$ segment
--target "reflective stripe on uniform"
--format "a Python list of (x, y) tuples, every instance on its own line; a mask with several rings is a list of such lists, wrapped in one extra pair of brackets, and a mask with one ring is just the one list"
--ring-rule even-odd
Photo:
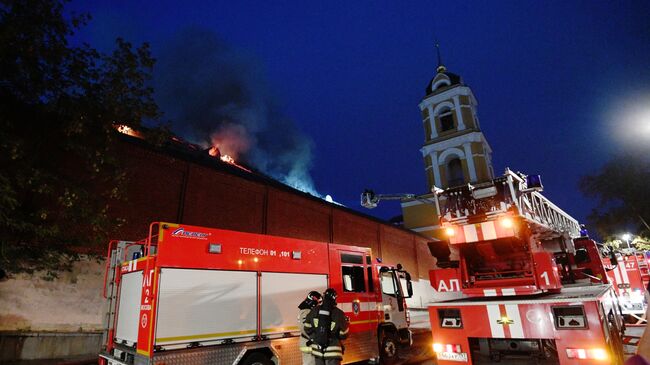
[(304, 327), (308, 328), (312, 328), (312, 324), (310, 323), (304, 323), (304, 325), (303, 323)]
[(331, 322), (330, 328), (331, 326), (330, 330), (333, 330), (335, 328), (336, 324), (335, 322)]
[(319, 319), (317, 318), (313, 318), (313, 321), (314, 327), (318, 327)]
[(312, 351), (311, 347), (305, 346), (303, 346), (299, 348), (301, 352), (306, 353), (312, 353)]
[(319, 345), (315, 344), (311, 344), (311, 351), (312, 355), (319, 357), (330, 358), (343, 357), (343, 350), (341, 346), (329, 346), (322, 350), (321, 350)]
[(312, 355), (317, 356), (323, 357), (324, 353), (319, 350), (318, 345), (312, 345), (311, 350)]
[(349, 328), (345, 329), (347, 330), (342, 330), (340, 331), (340, 335), (345, 335), (349, 332)]
[(330, 315), (330, 312), (325, 310), (319, 310), (319, 312), (317, 313), (324, 315)]

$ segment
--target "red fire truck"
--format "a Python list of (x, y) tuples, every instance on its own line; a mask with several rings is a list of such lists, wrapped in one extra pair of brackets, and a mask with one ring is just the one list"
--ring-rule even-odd
[(648, 266), (644, 252), (637, 252), (628, 249), (617, 252), (610, 252), (610, 255), (603, 258), (605, 265), (608, 269), (607, 274), (618, 295), (624, 317), (627, 323), (631, 325), (645, 325), (647, 321), (645, 316), (647, 305), (644, 294), (648, 281)]
[(440, 365), (462, 363), (489, 364), (513, 357), (533, 358), (544, 364), (623, 364), (622, 334), (624, 327), (616, 293), (610, 284), (596, 242), (581, 236), (579, 223), (543, 196), (540, 176), (527, 176), (507, 170), (505, 175), (487, 183), (462, 186), (434, 192), (435, 201), (448, 241), (432, 242), (429, 249), (437, 257), (439, 269), (430, 271), (431, 284), (441, 295), (429, 307), (434, 349)]
[(301, 364), (298, 342), (297, 306), (311, 290), (323, 291), (328, 287), (334, 287), (339, 294), (338, 305), (348, 316), (350, 323), (350, 336), (344, 343), (346, 347), (344, 363), (366, 360), (382, 360), (387, 363), (395, 359), (398, 347), (412, 344), (405, 298), (413, 295), (409, 274), (401, 268), (382, 264), (367, 248), (167, 223), (152, 223), (147, 239), (136, 242), (112, 241), (108, 251), (105, 292), (109, 307), (105, 337), (105, 348), (100, 355), (100, 363), (109, 365), (164, 364), (240, 364), (244, 365)]

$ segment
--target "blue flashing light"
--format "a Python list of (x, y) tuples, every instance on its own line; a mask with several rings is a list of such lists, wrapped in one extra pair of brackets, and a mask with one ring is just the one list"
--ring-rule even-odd
[(528, 175), (526, 178), (526, 185), (528, 189), (542, 189), (543, 187), (541, 180), (541, 176), (539, 175)]

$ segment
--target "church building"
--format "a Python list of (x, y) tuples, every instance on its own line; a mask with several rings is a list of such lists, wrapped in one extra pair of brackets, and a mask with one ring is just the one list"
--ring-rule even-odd
[[(495, 178), (490, 156), (492, 151), (481, 129), (477, 113), (477, 101), (471, 90), (458, 75), (448, 72), (438, 56), (438, 65), (435, 75), (427, 85), (425, 95), (419, 105), (421, 112), (424, 134), (424, 144), (420, 150), (424, 160), (424, 170), (427, 182), (427, 188), (430, 193), (434, 187), (443, 189), (470, 183), (479, 183)], [(429, 193), (421, 196), (420, 200), (403, 200), (401, 204), (405, 227), (431, 237), (440, 237), (438, 233), (439, 217), (433, 202), (433, 194)], [(430, 200), (429, 204), (422, 200)]]

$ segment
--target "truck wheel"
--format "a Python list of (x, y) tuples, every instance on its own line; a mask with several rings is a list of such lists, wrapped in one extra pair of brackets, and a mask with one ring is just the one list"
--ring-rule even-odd
[(398, 355), (398, 343), (394, 335), (395, 334), (384, 332), (382, 338), (380, 350), (380, 364), (387, 365), (394, 364), (397, 359)]
[(274, 365), (274, 364), (267, 356), (263, 354), (258, 352), (254, 352), (245, 357), (245, 359), (239, 364), (242, 365)]

